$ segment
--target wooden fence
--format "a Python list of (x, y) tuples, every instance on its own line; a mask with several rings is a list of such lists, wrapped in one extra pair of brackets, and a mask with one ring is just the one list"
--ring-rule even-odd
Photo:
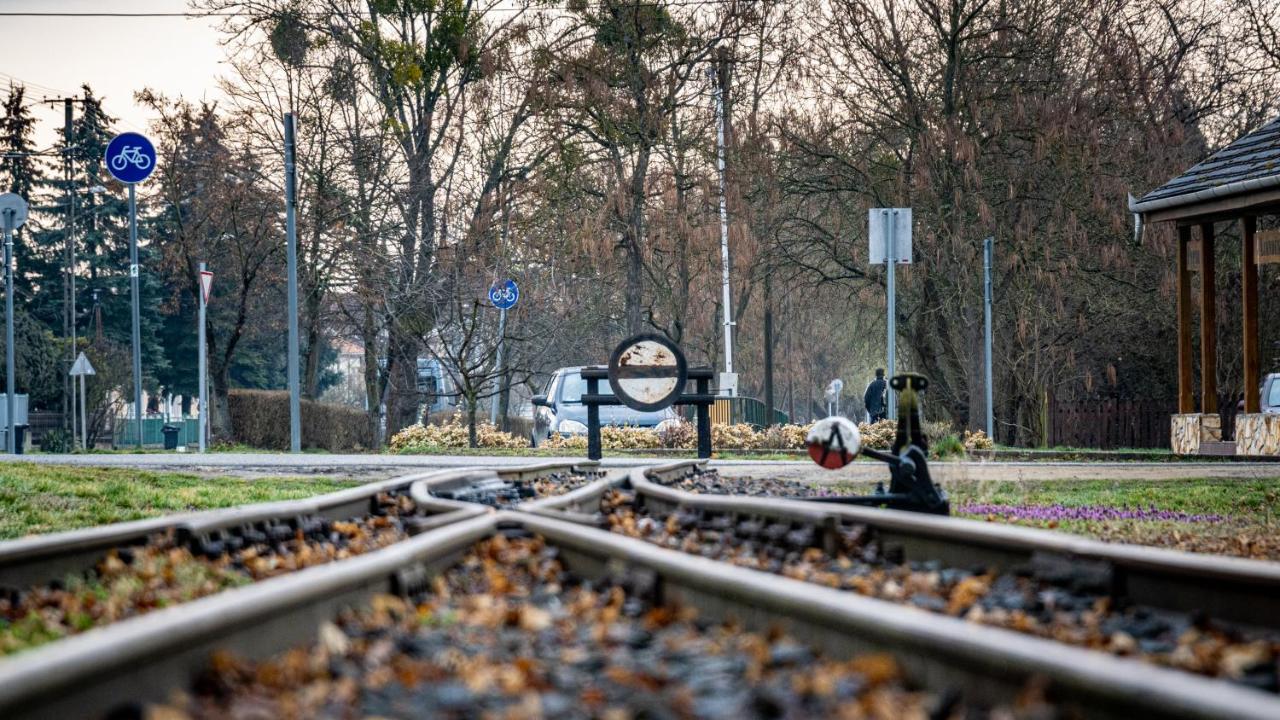
[(1101, 399), (1070, 401), (1051, 399), (1048, 407), (1049, 445), (1108, 450), (1122, 448), (1170, 448), (1171, 416), (1176, 405), (1175, 401)]

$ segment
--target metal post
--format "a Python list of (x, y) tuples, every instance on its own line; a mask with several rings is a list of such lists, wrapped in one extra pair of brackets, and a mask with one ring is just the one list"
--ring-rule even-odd
[(128, 193), (129, 203), (130, 269), (132, 309), (132, 356), (136, 433), (136, 445), (140, 450), (143, 446), (143, 423), (141, 354), (140, 343), (140, 269), (138, 257), (138, 246), (136, 212), (136, 186), (130, 182)]
[[(895, 286), (896, 256), (896, 218), (899, 210), (893, 209), (891, 218), (889, 209), (884, 211), (887, 282), (887, 374), (890, 379), (896, 375), (896, 290)], [(897, 401), (895, 393), (891, 391), (887, 393), (887, 419), (897, 420)]]
[[(704, 459), (710, 458), (712, 452), (710, 411), (710, 405), (704, 401), (696, 404), (697, 449), (699, 458)], [(695, 388), (697, 395), (705, 397), (709, 392), (709, 380), (700, 376), (695, 382)]]
[(984, 255), (984, 333), (985, 379), (986, 431), (988, 436), (994, 440), (993, 383), (992, 316), (992, 285), (993, 237), (988, 237), (983, 241)]
[(200, 453), (204, 453), (206, 449), (208, 407), (207, 366), (206, 309), (207, 303), (204, 290), (204, 275), (208, 265), (203, 261), (199, 265), (199, 272), (198, 293), (199, 297), (198, 314), (198, 381), (199, 403), (198, 426), (198, 448)]
[[(64, 129), (68, 211), (68, 220), (66, 232), (66, 279), (68, 305), (67, 310), (67, 334), (71, 341), (70, 352), (71, 362), (74, 363), (77, 355), (76, 331), (75, 322), (76, 317), (75, 304), (75, 232), (76, 210), (74, 186), (73, 123), (73, 98), (64, 98)], [(73, 380), (70, 388), (72, 405), (70, 414), (73, 443), (76, 427), (74, 400), (75, 385)]]
[(80, 416), (81, 444), (82, 450), (88, 450), (87, 437), (86, 389), (86, 385), (85, 374), (79, 375), (80, 395)]
[[(601, 435), (599, 415), (599, 406), (596, 402), (587, 403), (588, 425), (588, 443), (587, 452), (589, 460), (600, 460), (602, 456)], [(586, 378), (587, 386), (587, 395), (594, 396), (599, 395), (599, 387), (598, 380), (594, 377)]]
[(13, 211), (5, 211), (3, 220), (4, 230), (4, 249), (6, 292), (6, 401), (7, 417), (6, 450), (9, 454), (16, 454), (15, 440), (16, 427), (15, 416), (15, 372), (13, 274), (13, 233), (14, 215)]
[(301, 449), (299, 360), (299, 348), (296, 227), (295, 206), (295, 134), (294, 117), (292, 113), (285, 113), (284, 118), (285, 156), (285, 187), (288, 289), (288, 381), (290, 397), (290, 447), (292, 453), (299, 453)]
[[(725, 360), (725, 374), (733, 374), (732, 318), (730, 276), (729, 238), (726, 197), (725, 146), (725, 121), (721, 82), (716, 71), (713, 67), (709, 73), (713, 82), (713, 88), (716, 105), (717, 131), (717, 159), (719, 174), (719, 211), (721, 231), (722, 289)], [(735, 388), (730, 388), (730, 394), (734, 394)]]
[(500, 399), (505, 381), (504, 374), (504, 358), (505, 330), (507, 310), (502, 307), (500, 314), (498, 334), (499, 334), (496, 357), (496, 374), (498, 385), (498, 391), (494, 394), (491, 404), (490, 423), (496, 426)]

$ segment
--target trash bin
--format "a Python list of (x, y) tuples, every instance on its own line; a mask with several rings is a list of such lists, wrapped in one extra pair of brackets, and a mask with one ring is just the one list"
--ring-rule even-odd
[(162, 431), (164, 438), (164, 449), (169, 450), (176, 450), (178, 446), (178, 438), (181, 428), (176, 425), (166, 424), (162, 427)]
[(29, 426), (24, 424), (17, 424), (15, 427), (15, 454), (24, 454), (24, 446), (28, 432)]

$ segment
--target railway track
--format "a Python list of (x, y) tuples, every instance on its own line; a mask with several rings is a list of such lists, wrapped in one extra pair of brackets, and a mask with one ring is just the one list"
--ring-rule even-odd
[[(733, 485), (691, 464), (679, 464), (598, 483), (562, 497), (530, 503), (526, 509), (550, 517), (601, 527), (654, 544), (965, 619), (1200, 674), (1226, 678), (1273, 693), (1280, 690), (1280, 565), (1093, 541), (1058, 533), (916, 514), (772, 497), (748, 497), (693, 493), (675, 488), (721, 491)], [(789, 495), (802, 489), (789, 483), (747, 482), (748, 490)]]
[[(613, 707), (665, 715), (832, 716), (854, 707), (900, 716), (975, 717), (998, 711), (1037, 717), (1279, 717), (1280, 698), (1257, 690), (934, 613), (917, 612), (838, 589), (765, 573), (592, 527), (601, 503), (628, 486), (654, 508), (709, 502), (709, 506), (839, 533), (838, 517), (879, 511), (802, 502), (682, 495), (634, 472), (628, 477), (605, 478), (555, 497), (526, 501), (514, 511), (468, 503), (471, 514), (341, 562), (321, 564), (154, 612), (0, 660), (0, 718), (80, 717), (159, 710), (199, 717), (229, 717), (253, 707), (272, 716), (307, 716), (319, 701), (327, 711), (390, 715), (465, 716), (488, 710), (528, 715), (600, 716)], [(417, 479), (407, 489), (414, 502), (448, 502), (439, 496), (490, 484), (494, 475), (478, 472), (472, 482), (442, 475)], [(919, 529), (896, 513), (881, 517), (875, 532), (906, 534)], [(650, 471), (661, 481), (691, 472), (684, 464)], [(941, 518), (923, 518), (936, 545)], [(510, 493), (493, 504), (510, 504)]]
[(418, 500), (410, 496), (410, 487), (496, 486), (515, 489), (522, 497), (537, 497), (570, 488), (602, 476), (593, 462), (579, 465), (542, 464), (499, 471), (446, 471), (405, 476), (296, 501), (267, 503), (101, 527), (0, 543), (0, 656), (34, 647), (59, 638), (249, 583), (370, 552), (423, 532), (486, 512), (484, 507), (424, 493)]

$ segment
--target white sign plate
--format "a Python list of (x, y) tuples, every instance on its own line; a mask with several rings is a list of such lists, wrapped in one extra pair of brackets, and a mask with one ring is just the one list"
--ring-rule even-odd
[(874, 208), (869, 210), (869, 250), (870, 264), (874, 265), (885, 264), (889, 230), (893, 230), (895, 264), (910, 264), (912, 251), (912, 208)]
[(640, 411), (656, 411), (669, 406), (682, 393), (687, 376), (687, 368), (684, 357), (677, 346), (669, 340), (657, 335), (643, 334), (627, 339), (615, 349), (609, 363), (609, 382), (614, 394), (627, 406)]
[(78, 356), (70, 370), (69, 375), (72, 376), (90, 375), (91, 376), (96, 374), (95, 370), (84, 352), (80, 352)]

